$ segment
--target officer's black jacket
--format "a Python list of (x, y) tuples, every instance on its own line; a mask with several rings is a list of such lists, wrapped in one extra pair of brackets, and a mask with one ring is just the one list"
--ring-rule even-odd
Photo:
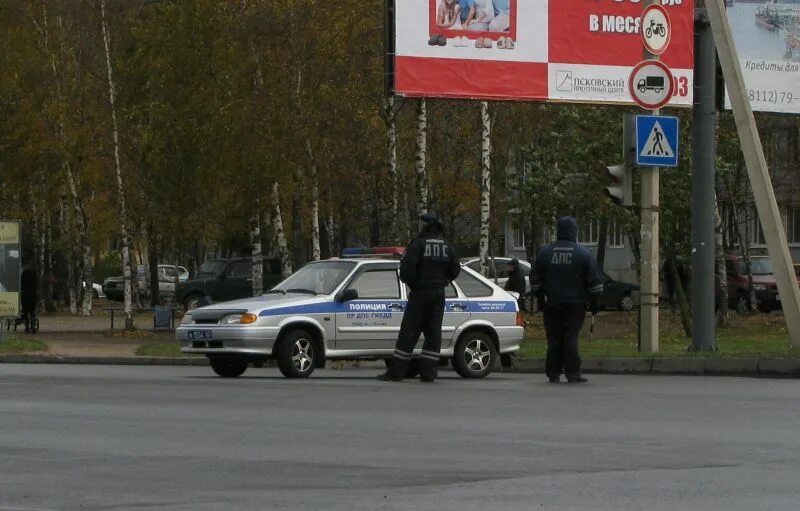
[(456, 253), (452, 246), (443, 238), (440, 231), (426, 227), (407, 247), (400, 265), (400, 279), (412, 289), (432, 289), (445, 287), (460, 274), (460, 264)]
[(530, 278), (532, 293), (545, 294), (548, 304), (585, 304), (591, 296), (601, 292), (603, 288), (602, 274), (595, 259), (589, 251), (577, 242), (577, 223), (571, 216), (559, 219), (557, 227), (557, 241), (541, 249), (537, 255)]
[(507, 282), (504, 288), (507, 291), (511, 291), (519, 293), (522, 297), (526, 292), (525, 279), (520, 270), (518, 269), (509, 273)]

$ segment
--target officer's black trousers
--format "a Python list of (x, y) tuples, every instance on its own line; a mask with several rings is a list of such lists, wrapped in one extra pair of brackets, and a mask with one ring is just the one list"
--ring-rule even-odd
[(394, 377), (404, 377), (412, 356), (413, 350), (422, 332), (425, 337), (421, 354), (420, 375), (424, 378), (436, 378), (441, 346), (442, 325), (445, 303), (445, 294), (443, 289), (417, 289), (411, 291), (398, 337), (390, 371)]
[(548, 377), (557, 377), (564, 373), (568, 378), (580, 376), (581, 360), (579, 353), (579, 334), (584, 321), (586, 312), (584, 304), (548, 304), (544, 311), (544, 322), (548, 343), (546, 362), (546, 373)]

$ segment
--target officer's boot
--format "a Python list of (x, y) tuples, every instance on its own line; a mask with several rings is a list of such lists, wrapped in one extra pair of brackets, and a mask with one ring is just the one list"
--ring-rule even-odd
[(393, 357), (387, 370), (383, 373), (377, 376), (377, 379), (381, 381), (388, 381), (397, 382), (402, 381), (406, 373), (408, 365), (408, 361)]
[(427, 358), (423, 358), (420, 367), (420, 382), (434, 382), (438, 375), (438, 361), (434, 361)]

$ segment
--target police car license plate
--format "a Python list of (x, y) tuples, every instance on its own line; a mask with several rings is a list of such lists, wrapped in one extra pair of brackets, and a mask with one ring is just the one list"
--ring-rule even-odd
[(212, 340), (212, 331), (208, 330), (190, 330), (187, 334), (188, 340), (196, 341), (197, 340)]

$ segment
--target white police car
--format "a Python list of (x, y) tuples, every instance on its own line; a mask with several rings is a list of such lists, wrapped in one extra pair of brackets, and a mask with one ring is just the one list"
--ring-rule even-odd
[[(399, 279), (399, 261), (380, 259), (330, 259), (310, 263), (262, 296), (216, 304), (192, 310), (185, 315), (176, 335), (183, 353), (206, 354), (215, 373), (223, 377), (237, 377), (244, 373), (250, 363), (258, 366), (268, 359), (275, 359), (280, 370), (287, 377), (308, 377), (316, 367), (324, 367), (326, 360), (347, 359), (391, 359), (407, 300), (407, 289)], [(449, 359), (458, 373), (465, 378), (482, 378), (490, 373), (499, 354), (515, 353), (520, 347), (524, 332), (515, 297), (470, 269), (462, 266), (460, 277), (447, 288), (441, 354), (444, 361)], [(415, 348), (415, 355), (419, 355), (421, 343)]]

